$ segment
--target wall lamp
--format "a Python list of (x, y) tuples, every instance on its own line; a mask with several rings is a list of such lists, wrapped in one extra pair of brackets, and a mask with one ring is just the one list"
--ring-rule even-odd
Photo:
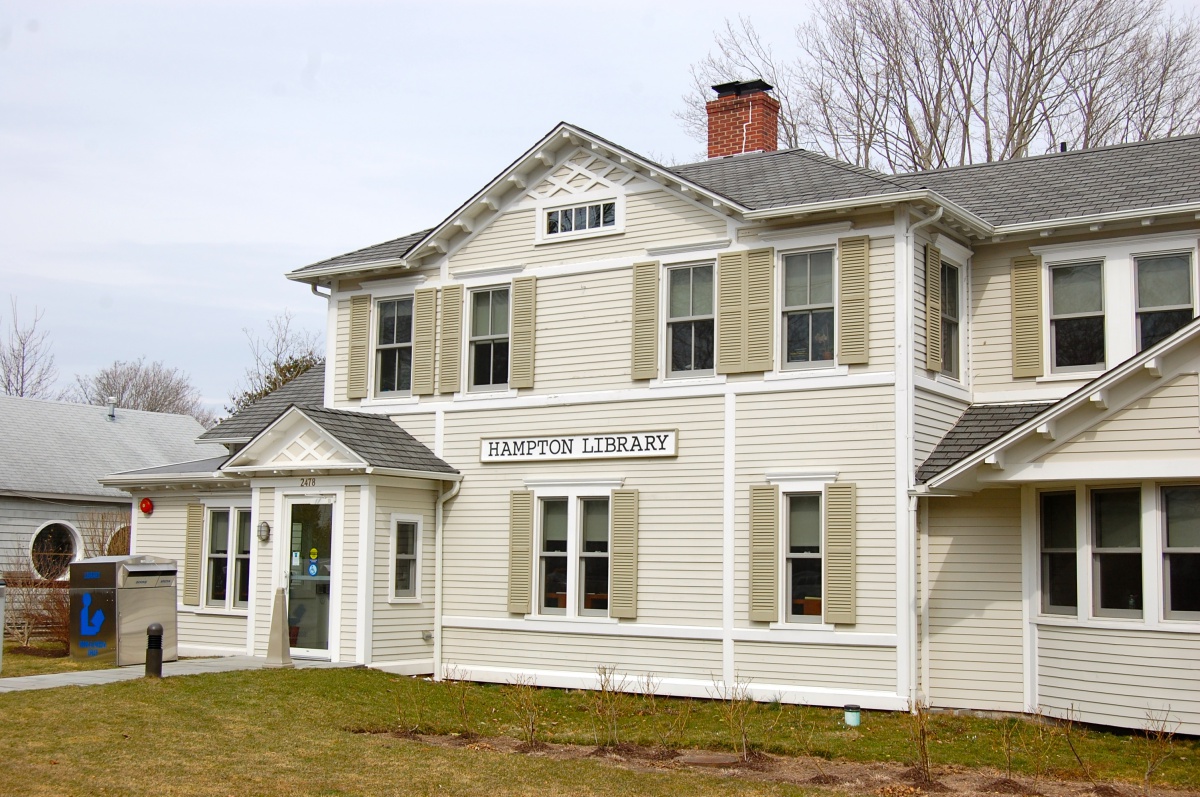
[(265, 543), (270, 540), (271, 528), (268, 522), (264, 520), (259, 523), (257, 527), (257, 537), (259, 541)]

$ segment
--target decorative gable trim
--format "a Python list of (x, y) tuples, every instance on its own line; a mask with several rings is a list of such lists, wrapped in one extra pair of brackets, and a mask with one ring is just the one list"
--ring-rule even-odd
[(297, 407), (293, 406), (286, 410), (221, 467), (220, 471), (264, 471), (365, 468), (369, 464), (351, 448), (337, 438)]

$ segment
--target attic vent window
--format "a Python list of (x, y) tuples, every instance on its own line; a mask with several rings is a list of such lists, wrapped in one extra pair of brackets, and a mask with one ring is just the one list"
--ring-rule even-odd
[(546, 217), (545, 235), (550, 236), (574, 232), (581, 232), (599, 229), (616, 227), (616, 203), (611, 201), (548, 211)]

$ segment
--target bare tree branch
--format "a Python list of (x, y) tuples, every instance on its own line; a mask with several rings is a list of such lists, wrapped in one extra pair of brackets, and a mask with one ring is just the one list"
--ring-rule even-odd
[(254, 364), (244, 372), (244, 385), (239, 385), (230, 395), (231, 404), (225, 410), (233, 414), (304, 373), (314, 366), (324, 362), (320, 337), (317, 333), (297, 328), (294, 324), (295, 317), (287, 308), (267, 322), (268, 333), (267, 337), (259, 337), (248, 328), (242, 329), (248, 340)]
[(118, 361), (90, 375), (76, 375), (76, 383), (66, 397), (70, 400), (95, 405), (105, 405), (110, 397), (114, 397), (119, 407), (137, 410), (190, 415), (207, 427), (215, 423), (215, 416), (202, 402), (199, 389), (192, 384), (188, 375), (176, 368), (169, 368), (160, 362), (145, 363), (143, 357), (135, 361)]
[(32, 321), (24, 325), (20, 323), (16, 298), (10, 297), (11, 318), (9, 328), (0, 344), (0, 385), (5, 395), (33, 398), (53, 398), (57, 375), (50, 343), (46, 332), (37, 328), (44, 314), (35, 307)]

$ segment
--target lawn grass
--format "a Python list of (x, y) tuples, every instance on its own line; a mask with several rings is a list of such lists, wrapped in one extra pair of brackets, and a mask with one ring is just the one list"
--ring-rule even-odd
[[(179, 795), (320, 794), (675, 794), (792, 795), (804, 793), (784, 784), (672, 772), (652, 773), (615, 769), (592, 760), (560, 761), (463, 748), (429, 747), (375, 732), (416, 725), (428, 733), (460, 731), (461, 721), (449, 686), (368, 670), (244, 671), (0, 695), (0, 780), (6, 794), (149, 794)], [(750, 741), (774, 753), (811, 753), (860, 761), (911, 761), (907, 715), (867, 712), (859, 730), (844, 728), (838, 710), (759, 704), (751, 716)], [(932, 717), (934, 765), (1003, 765), (999, 734), (1003, 721), (940, 715)], [(593, 693), (539, 689), (544, 741), (595, 744), (597, 736), (589, 707)], [(1096, 778), (1140, 782), (1140, 737), (1086, 730), (1076, 743)], [(684, 703), (660, 698), (654, 710), (638, 696), (621, 696), (620, 741), (655, 746)], [(518, 719), (511, 710), (504, 686), (470, 685), (468, 695), (470, 729), (479, 734), (519, 736)], [(693, 700), (691, 716), (681, 746), (729, 750), (731, 741), (714, 702)], [(1175, 757), (1164, 765), (1155, 783), (1200, 790), (1200, 741), (1178, 740)], [(1048, 764), (1057, 776), (1077, 778), (1082, 774), (1062, 740), (1057, 739)], [(1015, 772), (1032, 775), (1035, 763), (1018, 755)]]
[(0, 664), (0, 678), (102, 669), (108, 668), (113, 665), (93, 660), (77, 660), (62, 654), (62, 645), (54, 642), (34, 641), (31, 646), (47, 655), (34, 655), (16, 652), (18, 648), (17, 643), (5, 641), (3, 660)]

